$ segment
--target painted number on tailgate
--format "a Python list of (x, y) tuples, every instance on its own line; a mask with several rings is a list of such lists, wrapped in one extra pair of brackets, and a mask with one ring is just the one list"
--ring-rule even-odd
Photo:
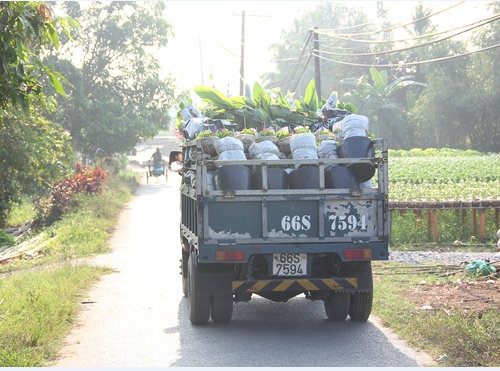
[(366, 219), (365, 215), (358, 216), (350, 214), (352, 215), (330, 215), (328, 219), (331, 221), (331, 231), (356, 231), (354, 230), (367, 231)]
[(285, 215), (281, 221), (281, 226), (284, 231), (308, 231), (311, 227), (311, 219), (310, 215), (298, 216), (300, 215), (292, 215), (294, 216)]

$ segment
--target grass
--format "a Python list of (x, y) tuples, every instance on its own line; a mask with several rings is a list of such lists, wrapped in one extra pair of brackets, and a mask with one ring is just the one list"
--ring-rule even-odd
[[(31, 261), (19, 260), (0, 266), (0, 272), (17, 272), (8, 276), (0, 276), (0, 367), (35, 367), (44, 366), (54, 358), (76, 315), (80, 299), (101, 276), (111, 272), (103, 268), (84, 265), (72, 266), (68, 263), (76, 258), (108, 252), (107, 241), (113, 230), (122, 205), (128, 201), (137, 184), (135, 172), (122, 172), (119, 177), (111, 177), (106, 184), (105, 194), (89, 197), (81, 195), (73, 200), (72, 211), (45, 231), (47, 243), (44, 248), (44, 256)], [(373, 262), (375, 292), (373, 313), (380, 317), (386, 325), (416, 348), (422, 349), (437, 358), (447, 355), (439, 365), (448, 366), (500, 366), (500, 318), (497, 311), (484, 311), (480, 317), (476, 315), (464, 315), (458, 310), (450, 309), (449, 314), (438, 311), (422, 311), (403, 294), (406, 289), (415, 287), (423, 280), (432, 283), (450, 284), (449, 279), (418, 271), (412, 271), (407, 274), (394, 274), (398, 264), (384, 262)], [(400, 231), (393, 231), (393, 237), (400, 243), (405, 233), (412, 232), (410, 241), (416, 243), (422, 235), (422, 231), (415, 231), (415, 219), (405, 218)], [(25, 205), (11, 212), (9, 224), (18, 225), (33, 217), (32, 210)], [(425, 244), (437, 250), (456, 250), (455, 246), (445, 246), (437, 244)]]
[[(500, 367), (500, 316), (497, 309), (487, 309), (479, 314), (475, 313), (465, 314), (458, 307), (451, 307), (446, 311), (431, 311), (421, 310), (417, 304), (409, 300), (402, 292), (409, 288), (416, 287), (420, 282), (425, 281), (429, 284), (438, 283), (449, 286), (451, 278), (441, 277), (423, 272), (409, 270), (407, 274), (396, 274), (398, 264), (377, 262), (373, 264), (374, 276), (374, 297), (373, 312), (383, 320), (384, 324), (392, 329), (402, 338), (416, 348), (424, 350), (436, 359), (442, 358), (440, 365), (455, 367)], [(462, 280), (470, 280), (469, 276), (463, 276)], [(392, 275), (391, 268), (395, 271)]]
[[(43, 255), (33, 260), (14, 260), (6, 264), (0, 265), (0, 273), (10, 272), (8, 276), (0, 274), (0, 367), (41, 367), (53, 360), (64, 338), (70, 330), (72, 322), (78, 310), (80, 299), (101, 276), (112, 271), (106, 268), (83, 265), (72, 266), (71, 262), (76, 258), (108, 252), (107, 240), (112, 233), (122, 206), (127, 202), (138, 185), (136, 173), (125, 171), (116, 176), (111, 176), (106, 183), (106, 188), (102, 195), (78, 196), (72, 200), (72, 211), (44, 231), (45, 237), (38, 242), (46, 241), (43, 250)], [(17, 225), (33, 216), (28, 207), (22, 206), (10, 215), (9, 224)]]
[(22, 272), (13, 276), (0, 280), (0, 367), (36, 367), (41, 366), (55, 356), (62, 338), (67, 333), (78, 310), (78, 304), (82, 295), (103, 274), (110, 273), (109, 269), (82, 265), (72, 267), (68, 264), (62, 267), (46, 269), (39, 271)]

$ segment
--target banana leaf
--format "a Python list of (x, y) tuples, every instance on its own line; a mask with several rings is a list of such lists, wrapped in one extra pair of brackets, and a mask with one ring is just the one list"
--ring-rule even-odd
[(229, 110), (234, 110), (238, 108), (232, 103), (224, 94), (217, 90), (213, 88), (204, 86), (195, 86), (193, 90), (201, 99), (214, 105), (220, 108), (223, 108)]

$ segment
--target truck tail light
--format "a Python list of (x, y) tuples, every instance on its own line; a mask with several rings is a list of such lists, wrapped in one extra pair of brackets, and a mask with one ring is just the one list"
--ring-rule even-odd
[(367, 260), (372, 259), (372, 249), (347, 249), (345, 250), (344, 251), (344, 259), (347, 260)]
[(216, 261), (244, 261), (245, 259), (245, 252), (243, 251), (216, 251)]

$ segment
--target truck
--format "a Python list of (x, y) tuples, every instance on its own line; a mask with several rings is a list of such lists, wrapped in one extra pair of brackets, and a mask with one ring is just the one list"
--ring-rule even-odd
[[(372, 261), (388, 260), (389, 222), (388, 203), (388, 148), (386, 139), (370, 139), (373, 144), (374, 155), (370, 157), (346, 158), (258, 160), (217, 160), (205, 155), (200, 139), (182, 143), (183, 165), (180, 198), (181, 219), (180, 224), (182, 290), (189, 302), (189, 319), (193, 325), (206, 324), (211, 318), (214, 323), (226, 323), (232, 320), (234, 303), (247, 302), (255, 295), (277, 302), (283, 302), (300, 295), (311, 301), (320, 300), (324, 302), (326, 317), (333, 321), (366, 321), (371, 314), (373, 297)], [(373, 168), (372, 186), (362, 187), (358, 184), (335, 187), (328, 186), (327, 169), (348, 167), (368, 166)], [(277, 189), (270, 186), (271, 169), (277, 168), (289, 172), (302, 168), (317, 173), (318, 181), (315, 187)], [(219, 188), (214, 185), (219, 169), (232, 167), (248, 168), (250, 175), (259, 175), (259, 185), (250, 189), (234, 187)]]

